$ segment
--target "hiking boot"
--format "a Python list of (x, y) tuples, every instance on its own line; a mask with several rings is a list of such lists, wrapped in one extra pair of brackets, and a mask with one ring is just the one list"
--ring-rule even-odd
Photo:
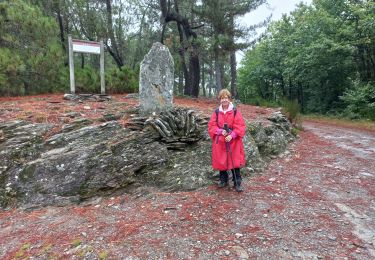
[(235, 190), (238, 192), (243, 192), (244, 190), (243, 186), (240, 184), (239, 185), (235, 185)]
[(219, 189), (220, 188), (224, 188), (224, 187), (228, 186), (228, 175), (227, 171), (220, 171), (220, 176), (219, 174), (220, 180), (218, 184)]
[(219, 189), (220, 188), (223, 188), (228, 186), (228, 182), (224, 182), (220, 181), (218, 184)]

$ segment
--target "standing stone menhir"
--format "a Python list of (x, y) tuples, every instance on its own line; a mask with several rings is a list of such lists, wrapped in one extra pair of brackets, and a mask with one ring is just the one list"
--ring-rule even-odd
[(154, 112), (158, 113), (172, 108), (173, 98), (174, 70), (174, 64), (173, 59), (167, 47), (160, 43), (154, 43), (151, 49), (142, 61), (140, 71), (140, 82), (139, 89), (140, 107), (142, 114), (150, 114)]

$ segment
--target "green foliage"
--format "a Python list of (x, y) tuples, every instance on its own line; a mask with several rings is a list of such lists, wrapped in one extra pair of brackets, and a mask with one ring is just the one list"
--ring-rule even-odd
[(82, 244), (82, 241), (78, 238), (76, 239), (74, 239), (71, 243), (72, 247), (77, 247)]
[[(40, 1), (14, 0), (14, 1), (0, 1), (0, 96), (23, 95), (53, 92), (69, 92), (69, 68), (67, 62), (66, 30), (70, 32), (74, 38), (95, 40), (106, 37), (106, 12), (105, 3), (98, 3), (98, 8), (94, 8), (85, 1), (70, 1), (75, 14), (67, 15), (71, 10), (66, 1)], [(142, 31), (137, 38), (131, 37), (126, 39), (121, 35), (119, 39), (122, 56), (125, 51), (129, 51), (125, 59), (134, 70), (124, 66), (121, 70), (114, 68), (114, 61), (110, 55), (110, 51), (106, 52), (106, 90), (111, 93), (138, 92), (138, 74), (139, 66), (136, 65), (148, 49), (145, 45), (150, 44), (155, 40), (144, 40)], [(84, 55), (84, 60), (76, 58), (75, 75), (76, 91), (83, 93), (100, 93), (100, 79), (97, 56)], [(117, 17), (120, 12), (127, 12), (124, 8), (129, 3), (115, 3), (113, 7), (113, 12)], [(149, 24), (144, 22), (142, 26), (144, 31), (150, 32), (154, 38), (159, 36), (153, 32)], [(125, 22), (121, 15), (121, 25), (116, 29), (116, 33), (123, 34)], [(59, 31), (57, 11), (61, 13), (63, 32)], [(84, 68), (77, 66), (78, 60), (86, 62)], [(80, 28), (72, 27), (73, 23), (80, 24)], [(135, 7), (130, 9), (140, 8), (141, 3)], [(64, 43), (60, 37), (60, 35), (64, 37)], [(132, 46), (131, 50), (127, 50), (128, 46)], [(69, 16), (69, 21), (64, 19)], [(130, 19), (137, 19), (135, 16)]]
[(108, 255), (108, 252), (106, 251), (102, 251), (98, 254), (98, 258), (101, 260), (107, 259)]
[(50, 92), (66, 83), (55, 80), (59, 77), (59, 71), (63, 64), (63, 55), (58, 40), (57, 34), (58, 28), (55, 20), (42, 14), (41, 10), (25, 1), (19, 0), (0, 2), (0, 36), (0, 55), (2, 58), (0, 64), (0, 95), (9, 95), (32, 94), (42, 91)]
[(79, 93), (100, 93), (100, 78), (99, 71), (88, 66), (83, 68), (75, 68), (75, 78), (76, 92)]
[(18, 55), (12, 54), (10, 50), (6, 48), (0, 48), (0, 96), (8, 96), (20, 94), (23, 94), (23, 87), (22, 82), (18, 79), (21, 72), (23, 63), (22, 62)]
[(292, 124), (293, 125), (300, 128), (302, 124), (301, 122), (300, 107), (300, 106), (297, 99), (292, 100), (284, 99), (283, 101), (282, 110), (283, 114), (285, 114), (288, 119)]
[(375, 121), (375, 82), (370, 82), (366, 84), (360, 84), (356, 83), (354, 88), (347, 90), (341, 98), (347, 106), (345, 112), (347, 116), (354, 119), (361, 118), (368, 118)]
[(276, 84), (274, 85), (269, 84), (275, 76), (278, 70), (276, 66), (273, 58), (267, 56), (269, 52), (269, 49), (267, 45), (267, 40), (263, 43), (260, 43), (253, 51), (247, 52), (245, 59), (242, 62), (242, 66), (238, 74), (238, 93), (241, 100), (246, 103), (258, 105), (279, 105), (279, 98), (282, 94)]
[[(370, 1), (347, 1), (315, 0), (311, 6), (300, 4), (297, 9), (288, 16), (286, 14), (281, 20), (271, 24), (264, 38), (252, 49), (246, 53), (246, 57), (242, 62), (242, 66), (239, 70), (238, 88), (241, 99), (252, 102), (259, 99), (264, 99), (278, 104), (284, 96), (291, 100), (297, 99), (302, 112), (328, 113), (340, 113), (348, 103), (339, 98), (348, 89), (352, 89), (355, 80), (365, 84), (369, 81), (374, 81), (375, 69), (373, 62), (375, 58), (373, 37), (375, 18), (373, 14), (375, 9), (375, 4)], [(361, 113), (371, 115), (371, 112)]]
[(17, 258), (21, 258), (25, 255), (25, 251), (31, 250), (30, 249), (30, 245), (31, 247), (30, 243), (26, 243), (21, 246), (21, 247), (16, 253), (15, 257)]
[(301, 125), (297, 128), (293, 128), (292, 127), (291, 132), (293, 136), (297, 137), (302, 129), (302, 125)]
[(133, 93), (138, 92), (138, 84), (139, 66), (137, 70), (138, 71), (135, 71), (125, 66), (120, 69), (121, 70), (116, 67), (109, 70), (106, 74), (106, 89), (107, 89), (109, 93)]

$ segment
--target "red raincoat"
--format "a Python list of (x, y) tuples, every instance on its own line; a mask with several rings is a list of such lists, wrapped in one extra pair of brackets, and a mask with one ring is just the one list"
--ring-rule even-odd
[[(234, 114), (234, 109), (226, 111), (225, 115), (223, 111), (219, 111), (218, 116), (218, 120), (216, 123), (216, 112), (213, 113), (208, 124), (208, 131), (212, 141), (212, 165), (213, 169), (221, 171), (229, 170), (235, 168), (240, 168), (246, 165), (244, 148), (242, 140), (245, 134), (246, 126), (241, 112), (237, 109), (235, 117)], [(234, 165), (232, 165), (232, 160), (229, 151), (227, 153), (227, 146), (225, 141), (225, 137), (221, 134), (217, 134), (219, 129), (224, 129), (224, 123), (227, 123), (229, 128), (232, 129), (234, 138), (229, 142), (229, 147), (231, 151)]]

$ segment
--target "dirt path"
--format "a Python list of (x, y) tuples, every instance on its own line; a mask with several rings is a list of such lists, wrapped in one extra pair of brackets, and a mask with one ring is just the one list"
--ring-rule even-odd
[(260, 176), (254, 176), (245, 180), (245, 192), (239, 195), (232, 190), (220, 190), (213, 186), (194, 192), (185, 192), (170, 194), (156, 192), (147, 197), (133, 198), (127, 195), (95, 201), (89, 205), (65, 207), (50, 207), (27, 212), (17, 210), (0, 212), (0, 259), (9, 259), (17, 257), (34, 256), (38, 258), (133, 259), (330, 259), (375, 259), (375, 134), (352, 129), (307, 122), (299, 140), (291, 146), (291, 152), (273, 161), (267, 171)]

